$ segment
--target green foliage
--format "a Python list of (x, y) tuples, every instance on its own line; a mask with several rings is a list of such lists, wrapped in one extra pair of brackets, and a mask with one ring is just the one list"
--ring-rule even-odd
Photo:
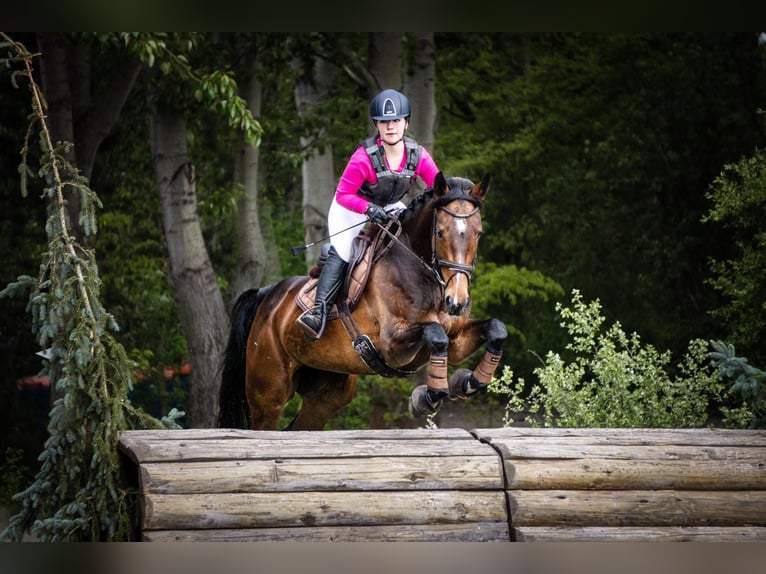
[(754, 428), (766, 428), (766, 372), (750, 365), (747, 359), (736, 355), (734, 346), (720, 341), (710, 341), (714, 350), (710, 353), (710, 357), (716, 369), (717, 374), (723, 378), (733, 381), (730, 391), (734, 396), (739, 397), (745, 406), (745, 412), (742, 421)]
[(154, 68), (156, 63), (163, 76), (168, 76), (190, 86), (195, 99), (225, 117), (231, 127), (240, 130), (247, 142), (254, 146), (258, 146), (263, 132), (261, 125), (252, 115), (245, 100), (237, 94), (237, 85), (231, 73), (223, 70), (201, 71), (200, 67), (193, 66), (190, 61), (196, 50), (205, 44), (203, 33), (127, 32), (107, 34), (98, 34), (96, 39), (104, 43), (121, 43), (125, 49), (136, 56), (150, 68)]
[(531, 374), (536, 364), (526, 349), (540, 344), (553, 345), (557, 335), (554, 331), (554, 318), (553, 301), (563, 296), (564, 292), (561, 286), (541, 272), (513, 265), (499, 265), (493, 262), (481, 261), (477, 267), (471, 293), (472, 299), (472, 316), (479, 318), (493, 317), (500, 320), (507, 326), (510, 336), (504, 346), (504, 363), (513, 364), (517, 373), (525, 377)]
[(523, 338), (524, 334), (514, 327), (511, 315), (512, 308), (518, 307), (521, 301), (527, 304), (534, 300), (546, 301), (564, 295), (561, 286), (538, 271), (531, 270), (511, 265), (500, 266), (492, 262), (481, 263), (477, 266), (475, 283), (472, 287), (472, 314), (477, 318), (496, 317), (509, 325), (509, 332)]
[[(571, 341), (565, 346), (572, 359), (566, 359), (559, 353), (549, 351), (542, 366), (534, 371), (540, 381), (527, 390), (523, 379), (513, 380), (513, 372), (506, 366), (493, 392), (508, 393), (507, 413), (529, 411), (529, 423), (537, 424), (538, 415), (546, 426), (576, 427), (693, 428), (707, 424), (711, 407), (723, 399), (725, 387), (708, 361), (707, 342), (700, 340), (691, 341), (686, 353), (672, 374), (670, 351), (660, 352), (651, 345), (644, 344), (636, 333), (626, 334), (618, 321), (605, 330), (600, 302), (596, 300), (586, 304), (577, 290), (572, 291), (571, 307), (556, 306), (562, 318), (561, 327), (567, 331)], [(734, 408), (730, 422), (742, 420), (734, 415)]]
[[(752, 33), (657, 33), (635, 34), (607, 33), (470, 33), (437, 35), (437, 94), (440, 121), (437, 145), (439, 164), (448, 171), (480, 176), (492, 172), (481, 257), (502, 265), (511, 264), (539, 271), (569, 290), (576, 286), (586, 295), (599, 294), (604, 306), (655, 345), (680, 353), (695, 333), (712, 331), (717, 325), (706, 312), (718, 304), (714, 292), (704, 284), (709, 268), (706, 261), (726, 236), (715, 229), (703, 229), (700, 218), (707, 206), (704, 193), (722, 165), (750, 151), (763, 137), (763, 129), (753, 121), (754, 107), (765, 100), (766, 88), (762, 54), (766, 46), (758, 46)], [(537, 333), (532, 323), (527, 335), (553, 349), (550, 333)], [(548, 312), (537, 324), (546, 329), (553, 314)]]
[[(412, 422), (408, 411), (408, 402), (413, 382), (405, 378), (386, 378), (375, 375), (359, 375), (357, 383), (357, 391), (351, 402), (335, 414), (325, 426), (325, 430), (384, 428), (401, 428)], [(284, 430), (298, 413), (302, 405), (302, 398), (297, 393), (286, 405), (279, 424), (279, 429)]]
[(408, 401), (412, 386), (412, 381), (406, 378), (386, 378), (374, 375), (358, 376), (357, 391), (353, 400), (333, 417), (326, 425), (327, 429), (401, 428), (410, 423), (411, 418), (408, 412)]
[(477, 279), (472, 291), (473, 310), (479, 316), (483, 316), (488, 308), (495, 306), (517, 305), (521, 299), (527, 299), (539, 298), (546, 301), (551, 298), (563, 295), (563, 289), (554, 281), (540, 272), (511, 265), (500, 266), (491, 262), (479, 264), (477, 271)]
[[(16, 496), (22, 508), (12, 519), (2, 538), (20, 541), (28, 528), (43, 541), (127, 540), (133, 531), (132, 497), (125, 485), (118, 457), (117, 442), (121, 431), (134, 427), (162, 427), (160, 422), (133, 407), (126, 399), (132, 383), (132, 363), (112, 334), (118, 326), (100, 303), (100, 281), (93, 251), (77, 243), (72, 233), (72, 226), (77, 225), (87, 238), (96, 232), (96, 209), (101, 203), (76, 168), (66, 161), (67, 143), (52, 144), (46, 121), (46, 108), (32, 73), (32, 56), (22, 44), (10, 43), (23, 65), (24, 75), (33, 96), (33, 116), (39, 122), (42, 157), (39, 173), (47, 182), (44, 193), (49, 205), (49, 216), (45, 226), (50, 240), (37, 279), (25, 275), (0, 292), (0, 297), (9, 297), (30, 290), (28, 306), (39, 345), (49, 353), (48, 374), (58, 396), (51, 411), (48, 428), (50, 435), (39, 458), (41, 465), (34, 482)], [(82, 205), (80, 214), (67, 213), (67, 196), (78, 194)]]
[(23, 450), (9, 447), (5, 450), (2, 462), (0, 465), (0, 506), (11, 509), (16, 513), (20, 508), (17, 502), (13, 499), (15, 494), (23, 488), (29, 469), (23, 464)]
[(736, 163), (726, 164), (723, 171), (714, 181), (707, 195), (712, 203), (711, 209), (703, 218), (703, 222), (720, 224), (727, 230), (729, 239), (725, 243), (728, 252), (726, 256), (712, 262), (714, 277), (709, 280), (710, 284), (725, 297), (725, 302), (711, 313), (723, 321), (732, 341), (756, 361), (766, 361), (766, 351), (763, 342), (766, 337), (766, 152), (758, 148), (751, 156), (742, 158)]

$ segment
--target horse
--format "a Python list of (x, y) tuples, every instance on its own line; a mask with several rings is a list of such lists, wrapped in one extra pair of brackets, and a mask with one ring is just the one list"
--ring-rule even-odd
[[(465, 178), (445, 177), (440, 171), (432, 187), (424, 190), (392, 218), (396, 232), (384, 225), (379, 231), (388, 239), (388, 245), (371, 266), (367, 282), (353, 310), (347, 309), (345, 320), (330, 319), (321, 338), (312, 340), (295, 323), (302, 310), (295, 302), (311, 277), (293, 276), (264, 287), (245, 290), (232, 307), (229, 339), (222, 358), (218, 427), (223, 428), (249, 428), (255, 430), (276, 430), (287, 402), (298, 392), (303, 405), (286, 430), (322, 430), (327, 421), (354, 397), (358, 375), (409, 376), (427, 367), (426, 383), (414, 387), (409, 400), (409, 411), (413, 418), (435, 414), (444, 399), (468, 399), (489, 385), (501, 358), (503, 344), (509, 333), (500, 319), (472, 320), (470, 286), (482, 230), (481, 210), (489, 187), (489, 173), (477, 185)], [(448, 366), (456, 367), (484, 345), (484, 355), (475, 369), (457, 368), (448, 378)], [(335, 301), (337, 309), (344, 308), (342, 292)]]

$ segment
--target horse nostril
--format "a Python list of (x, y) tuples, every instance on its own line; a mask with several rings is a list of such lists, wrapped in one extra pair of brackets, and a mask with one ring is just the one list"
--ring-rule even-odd
[(445, 298), (445, 308), (448, 314), (454, 316), (458, 316), (462, 314), (467, 307), (467, 303), (457, 303), (453, 297), (449, 296)]
[(453, 314), (453, 311), (455, 306), (453, 301), (453, 297), (447, 296), (445, 300), (445, 308), (449, 314)]

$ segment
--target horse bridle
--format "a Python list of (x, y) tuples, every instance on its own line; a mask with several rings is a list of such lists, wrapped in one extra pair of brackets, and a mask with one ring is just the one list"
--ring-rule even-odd
[[(440, 272), (440, 268), (447, 268), (466, 275), (470, 281), (476, 265), (476, 259), (469, 264), (438, 258), (436, 251), (436, 239), (437, 234), (436, 225), (437, 211), (441, 210), (458, 219), (467, 219), (480, 211), (482, 206), (480, 201), (464, 193), (455, 194), (451, 193), (441, 200), (433, 210), (431, 243), (432, 249), (431, 263), (430, 265), (413, 251), (398, 238), (398, 234), (392, 234), (387, 225), (377, 225), (393, 240), (419, 260), (438, 283), (444, 292), (450, 280), (444, 282)], [(464, 199), (474, 204), (474, 209), (467, 213), (457, 213), (446, 206), (456, 199)]]
[(442, 268), (448, 268), (458, 273), (462, 273), (466, 275), (470, 284), (471, 277), (476, 265), (475, 259), (469, 264), (443, 259), (437, 258), (436, 247), (437, 231), (436, 227), (437, 211), (442, 210), (454, 218), (461, 219), (467, 219), (480, 211), (481, 206), (474, 203), (473, 199), (468, 196), (470, 201), (474, 204), (474, 209), (467, 213), (458, 213), (450, 209), (445, 205), (438, 206), (434, 209), (432, 223), (432, 253), (431, 268), (436, 270), (436, 274), (443, 289), (446, 289), (449, 281), (457, 275), (453, 274), (447, 282), (444, 282), (439, 271)]

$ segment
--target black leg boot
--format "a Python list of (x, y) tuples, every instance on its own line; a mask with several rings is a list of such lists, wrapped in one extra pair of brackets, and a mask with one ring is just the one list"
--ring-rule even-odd
[(325, 328), (328, 310), (340, 290), (346, 270), (347, 264), (337, 253), (332, 245), (329, 250), (327, 259), (323, 266), (316, 286), (315, 305), (299, 317), (296, 322), (311, 338), (316, 339), (320, 338)]

